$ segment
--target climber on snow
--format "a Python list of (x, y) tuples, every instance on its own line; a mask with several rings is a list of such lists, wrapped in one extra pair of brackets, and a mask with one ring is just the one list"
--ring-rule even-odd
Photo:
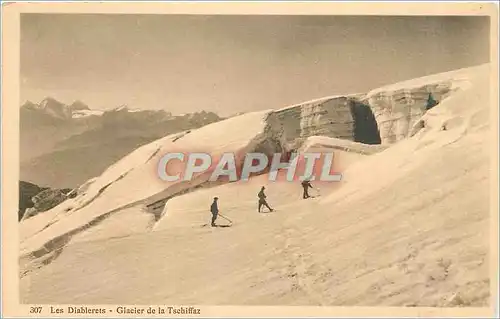
[(265, 188), (263, 185), (259, 193), (258, 194), (259, 201), (258, 202), (258, 211), (260, 214), (262, 206), (266, 206), (272, 213), (274, 211), (268, 204), (266, 200), (266, 196), (267, 197), (264, 192)]
[(218, 205), (217, 206), (218, 201), (218, 197), (214, 197), (213, 202), (210, 208), (211, 214), (212, 212), (212, 217), (211, 226), (214, 227), (216, 226), (215, 223), (216, 220), (219, 212)]
[(301, 184), (303, 188), (303, 199), (306, 199), (311, 197), (308, 193), (308, 188), (313, 188), (313, 187), (310, 182), (311, 181), (305, 180), (301, 182)]

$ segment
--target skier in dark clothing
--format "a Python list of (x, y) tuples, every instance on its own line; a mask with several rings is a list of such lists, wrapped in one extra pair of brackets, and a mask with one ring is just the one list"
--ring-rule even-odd
[(218, 201), (218, 197), (214, 197), (214, 200), (210, 208), (212, 214), (212, 218), (211, 225), (213, 227), (217, 226), (215, 224), (215, 221), (217, 218), (219, 211), (217, 203)]
[(258, 194), (259, 201), (258, 204), (258, 211), (260, 214), (262, 206), (266, 206), (272, 213), (274, 211), (268, 204), (266, 200), (266, 196), (264, 193), (265, 187), (263, 186)]
[(303, 199), (307, 199), (307, 198), (311, 197), (308, 193), (308, 188), (314, 188), (308, 180), (304, 180), (301, 184), (303, 188)]

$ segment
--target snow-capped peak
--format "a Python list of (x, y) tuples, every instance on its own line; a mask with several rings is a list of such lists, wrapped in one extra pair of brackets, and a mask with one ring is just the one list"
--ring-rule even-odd
[(101, 110), (93, 110), (87, 109), (89, 110), (79, 110), (73, 111), (72, 116), (72, 118), (81, 118), (91, 116), (100, 116), (105, 112)]
[(124, 104), (125, 105), (122, 105), (111, 110), (114, 111), (127, 111), (129, 110), (128, 106)]

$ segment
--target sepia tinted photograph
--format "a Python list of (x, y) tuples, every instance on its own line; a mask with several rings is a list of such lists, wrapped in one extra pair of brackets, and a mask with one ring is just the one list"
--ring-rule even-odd
[(37, 306), (56, 304), (62, 309), (44, 306), (41, 314), (147, 316), (146, 307), (157, 304), (155, 316), (203, 315), (203, 306), (399, 307), (408, 308), (488, 308), (494, 306), (491, 254), (493, 165), (492, 151), (497, 147), (492, 133), (497, 125), (493, 115), (491, 17), (475, 15), (357, 15), (256, 14), (22, 13), (19, 19), (19, 127), (18, 206), (17, 225), (8, 226), (18, 233), (17, 257), (20, 304)]

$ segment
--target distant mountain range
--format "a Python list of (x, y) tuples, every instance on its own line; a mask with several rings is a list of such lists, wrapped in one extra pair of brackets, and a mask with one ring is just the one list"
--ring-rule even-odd
[(81, 101), (76, 101), (69, 105), (63, 103), (49, 96), (37, 104), (28, 101), (20, 107), (20, 140), (21, 180), (56, 188), (75, 187), (92, 177), (100, 175), (103, 170), (122, 157), (142, 145), (169, 134), (199, 127), (222, 120), (216, 113), (204, 111), (175, 116), (165, 110), (141, 110), (131, 109), (124, 105), (107, 111), (94, 110)]

